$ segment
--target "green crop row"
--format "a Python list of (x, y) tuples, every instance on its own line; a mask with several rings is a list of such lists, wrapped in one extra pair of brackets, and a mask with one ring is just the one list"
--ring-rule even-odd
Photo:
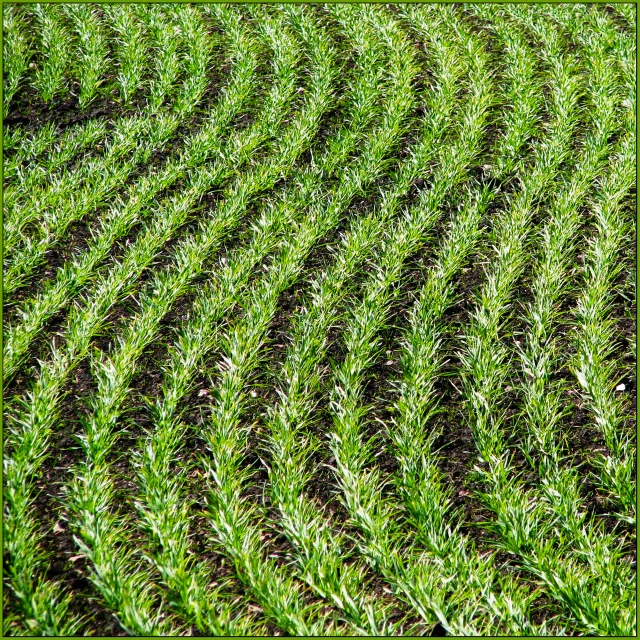
[(635, 7), (618, 5), (165, 5), (35, 4), (3, 7), (4, 279), (4, 635), (314, 635), (635, 635), (635, 422), (633, 240), (635, 236)]

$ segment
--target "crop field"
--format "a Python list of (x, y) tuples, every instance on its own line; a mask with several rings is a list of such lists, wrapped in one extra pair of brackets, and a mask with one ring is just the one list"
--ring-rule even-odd
[(614, 4), (225, 5), (221, 4), (16, 4), (3, 6), (3, 479), (4, 635), (636, 635), (636, 119), (636, 5)]

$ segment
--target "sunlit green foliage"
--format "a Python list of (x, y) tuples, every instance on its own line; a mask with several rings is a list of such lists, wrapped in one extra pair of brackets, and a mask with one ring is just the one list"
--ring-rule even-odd
[(4, 475), (4, 635), (431, 635), (635, 635), (635, 217), (635, 7), (631, 5), (431, 4), (337, 5), (109, 4), (27, 4), (3, 7), (4, 111), (3, 291)]

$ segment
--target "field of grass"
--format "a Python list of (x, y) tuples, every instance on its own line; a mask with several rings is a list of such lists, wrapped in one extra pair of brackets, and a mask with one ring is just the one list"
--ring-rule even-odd
[(636, 218), (636, 9), (634, 4), (200, 5), (3, 5), (3, 163), (4, 635), (636, 635)]

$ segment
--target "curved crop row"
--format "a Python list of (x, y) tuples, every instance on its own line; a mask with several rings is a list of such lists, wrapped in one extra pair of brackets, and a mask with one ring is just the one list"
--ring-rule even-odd
[(274, 5), (17, 4), (3, 8), (3, 135), (4, 635), (576, 635), (634, 635), (636, 602), (635, 292), (634, 265), (636, 11), (631, 4)]

